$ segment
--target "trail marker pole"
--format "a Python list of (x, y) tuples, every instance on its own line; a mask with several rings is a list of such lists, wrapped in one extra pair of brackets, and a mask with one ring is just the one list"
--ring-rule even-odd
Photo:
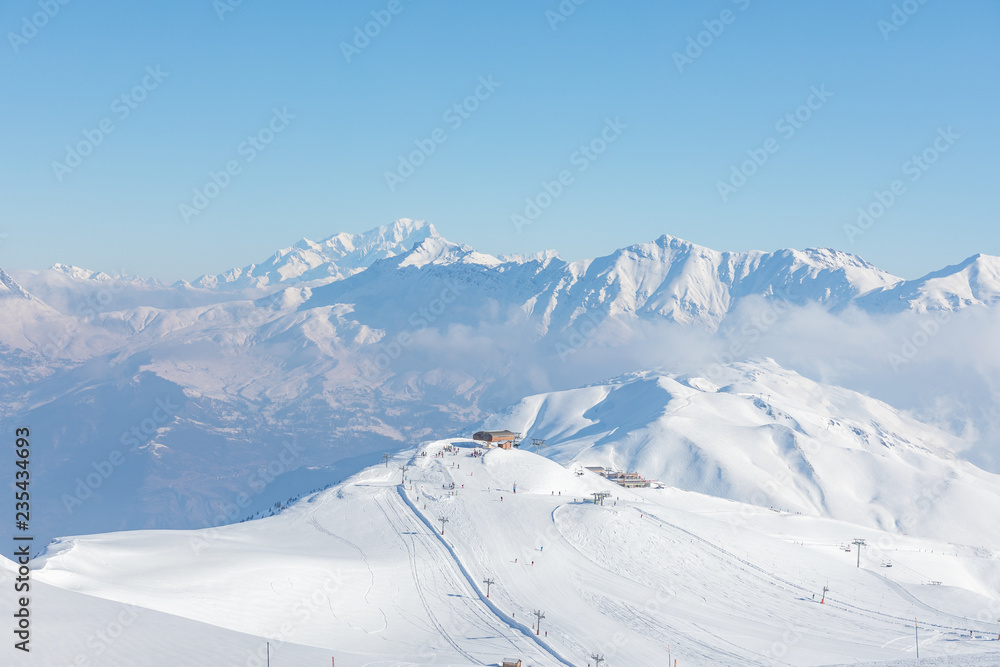
[(919, 662), (919, 643), (918, 630), (917, 619), (915, 616), (915, 638), (916, 658)]
[(266, 642), (266, 648), (267, 662), (267, 666), (269, 667), (270, 663), (269, 658), (269, 642)]

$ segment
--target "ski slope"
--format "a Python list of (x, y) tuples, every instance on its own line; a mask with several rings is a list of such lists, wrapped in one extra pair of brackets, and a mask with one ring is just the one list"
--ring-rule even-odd
[[(520, 657), (526, 666), (586, 665), (594, 653), (605, 656), (605, 667), (665, 664), (668, 654), (682, 665), (820, 665), (913, 658), (913, 619), (918, 617), (922, 658), (1000, 661), (996, 619), (1000, 617), (1000, 553), (890, 534), (828, 518), (790, 514), (675, 489), (624, 490), (591, 473), (568, 468), (528, 451), (492, 450), (478, 458), (471, 440), (430, 442), (301, 501), (276, 517), (201, 531), (135, 531), (61, 539), (33, 564), (38, 588), (36, 650), (28, 659), (14, 655), (14, 665), (71, 665), (81, 654), (96, 665), (237, 665), (252, 665), (261, 642), (274, 641), (271, 665), (388, 665), (495, 665), (504, 657)], [(86, 638), (132, 607), (138, 616), (99, 657)], [(841, 545), (859, 537), (868, 540), (859, 568)], [(583, 500), (597, 490), (612, 494), (602, 506)], [(540, 634), (535, 634), (533, 611), (544, 611)], [(819, 601), (824, 584), (831, 588), (823, 605)], [(486, 599), (485, 578), (495, 580)]]

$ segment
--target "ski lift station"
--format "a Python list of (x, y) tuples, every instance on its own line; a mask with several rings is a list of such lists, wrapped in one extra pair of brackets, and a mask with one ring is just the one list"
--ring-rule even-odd
[(585, 469), (603, 477), (625, 488), (648, 488), (652, 481), (641, 477), (638, 472), (619, 472), (608, 470), (603, 467), (595, 466), (588, 466)]
[(508, 430), (501, 430), (499, 431), (482, 431), (476, 432), (473, 436), (473, 440), (483, 443), (483, 447), (488, 448), (496, 447), (503, 449), (510, 449), (517, 444), (518, 433), (515, 433)]

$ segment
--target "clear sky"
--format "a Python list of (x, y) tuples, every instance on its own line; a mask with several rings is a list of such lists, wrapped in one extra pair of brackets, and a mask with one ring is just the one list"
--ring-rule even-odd
[[(43, 268), (57, 262), (176, 280), (246, 265), (304, 237), (319, 240), (339, 231), (359, 232), (401, 217), (430, 220), (448, 238), (494, 254), (556, 248), (567, 260), (595, 256), (667, 233), (721, 250), (827, 246), (849, 250), (898, 275), (916, 277), (979, 252), (1000, 254), (998, 226), (1000, 3), (989, 0), (830, 0), (819, 2), (562, 0), (487, 2), (420, 0), (345, 2), (226, 0), (131, 1), (9, 0), (0, 7), (2, 98), (0, 114), (0, 268)], [(860, 206), (881, 214), (849, 235)], [(532, 211), (526, 197), (547, 207)]]

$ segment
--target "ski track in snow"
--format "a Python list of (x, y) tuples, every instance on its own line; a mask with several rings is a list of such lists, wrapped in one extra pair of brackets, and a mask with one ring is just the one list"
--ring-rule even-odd
[[(322, 527), (314, 515), (309, 516), (310, 523), (320, 532), (336, 539), (356, 549), (369, 572), (370, 580), (369, 586), (364, 595), (365, 602), (370, 604), (369, 595), (375, 583), (375, 576), (372, 570), (368, 559), (365, 553), (359, 546), (343, 537), (336, 534)], [(388, 627), (388, 620), (383, 609), (379, 606), (378, 608), (383, 618), (383, 627), (381, 630), (371, 631), (361, 628), (367, 635), (371, 632), (380, 632)], [(328, 602), (332, 615), (340, 620), (332, 608), (332, 603)]]
[(406, 505), (423, 524), (427, 526), (447, 551), (464, 578), (483, 604), (487, 606), (498, 619), (510, 628), (518, 630), (556, 660), (568, 667), (574, 667), (573, 663), (563, 657), (549, 645), (531, 632), (529, 628), (515, 619), (505, 614), (490, 600), (481, 592), (470, 574), (453, 547), (435, 530), (430, 522), (406, 495), (402, 483), (397, 489), (400, 496)]

